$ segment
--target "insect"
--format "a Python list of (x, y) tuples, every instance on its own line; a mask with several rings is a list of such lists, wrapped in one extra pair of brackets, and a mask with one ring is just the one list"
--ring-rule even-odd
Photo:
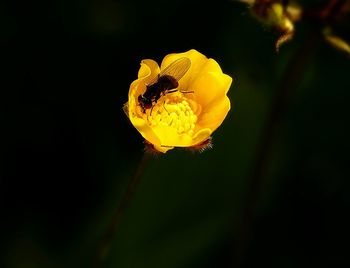
[[(138, 96), (138, 101), (144, 114), (146, 111), (146, 109), (151, 109), (158, 100), (163, 96), (169, 93), (178, 91), (177, 87), (178, 87), (179, 83), (178, 81), (183, 77), (191, 66), (191, 62), (189, 58), (183, 57), (178, 59), (173, 62), (162, 71), (160, 73), (153, 81), (146, 85), (146, 91), (142, 94)], [(190, 92), (182, 91), (181, 92), (188, 93)]]

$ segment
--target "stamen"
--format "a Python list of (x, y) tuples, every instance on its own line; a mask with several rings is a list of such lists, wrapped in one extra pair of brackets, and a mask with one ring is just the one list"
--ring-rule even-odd
[(176, 92), (174, 93), (165, 95), (154, 105), (152, 109), (152, 113), (150, 113), (150, 109), (144, 114), (143, 118), (147, 121), (150, 126), (154, 126), (158, 125), (171, 127), (176, 129), (178, 134), (187, 134), (191, 136), (194, 134), (194, 129), (196, 125), (197, 120), (197, 116), (194, 111), (199, 110), (195, 107), (196, 103), (188, 99), (180, 92)]

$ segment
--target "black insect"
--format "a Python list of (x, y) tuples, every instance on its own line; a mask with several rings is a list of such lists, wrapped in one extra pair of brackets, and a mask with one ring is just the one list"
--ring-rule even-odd
[(146, 91), (142, 94), (138, 96), (138, 101), (144, 114), (147, 109), (153, 108), (153, 107), (161, 97), (169, 93), (178, 91), (177, 87), (179, 85), (178, 81), (183, 77), (191, 66), (191, 62), (189, 58), (184, 57), (178, 59), (173, 62), (167, 67), (152, 81), (146, 87)]

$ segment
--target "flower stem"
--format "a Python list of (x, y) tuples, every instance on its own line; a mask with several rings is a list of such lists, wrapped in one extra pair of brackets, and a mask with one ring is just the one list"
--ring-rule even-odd
[(252, 166), (252, 172), (249, 178), (245, 206), (243, 213), (242, 221), (238, 229), (238, 236), (234, 255), (235, 257), (234, 263), (236, 268), (244, 266), (245, 258), (248, 250), (249, 242), (252, 238), (254, 213), (264, 185), (266, 172), (271, 153), (271, 149), (284, 114), (287, 109), (291, 98), (303, 76), (308, 61), (311, 56), (318, 39), (318, 33), (312, 31), (306, 38), (294, 54), (287, 66), (277, 90), (276, 95), (272, 104), (270, 112), (265, 124), (257, 149), (255, 161)]
[(145, 152), (142, 156), (134, 173), (129, 182), (126, 190), (122, 197), (122, 198), (111, 218), (101, 239), (98, 246), (96, 255), (93, 263), (93, 267), (103, 267), (103, 263), (108, 255), (113, 239), (117, 233), (120, 223), (126, 210), (129, 205), (131, 200), (144, 172), (146, 166), (150, 158), (150, 154)]

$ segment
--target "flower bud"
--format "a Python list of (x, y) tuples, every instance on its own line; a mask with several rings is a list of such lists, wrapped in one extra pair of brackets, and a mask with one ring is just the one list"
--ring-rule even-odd
[(345, 40), (338, 36), (333, 34), (331, 28), (330, 29), (329, 27), (324, 29), (323, 33), (324, 39), (325, 37), (326, 42), (339, 51), (340, 51), (350, 56), (350, 47), (349, 43), (345, 41)]

